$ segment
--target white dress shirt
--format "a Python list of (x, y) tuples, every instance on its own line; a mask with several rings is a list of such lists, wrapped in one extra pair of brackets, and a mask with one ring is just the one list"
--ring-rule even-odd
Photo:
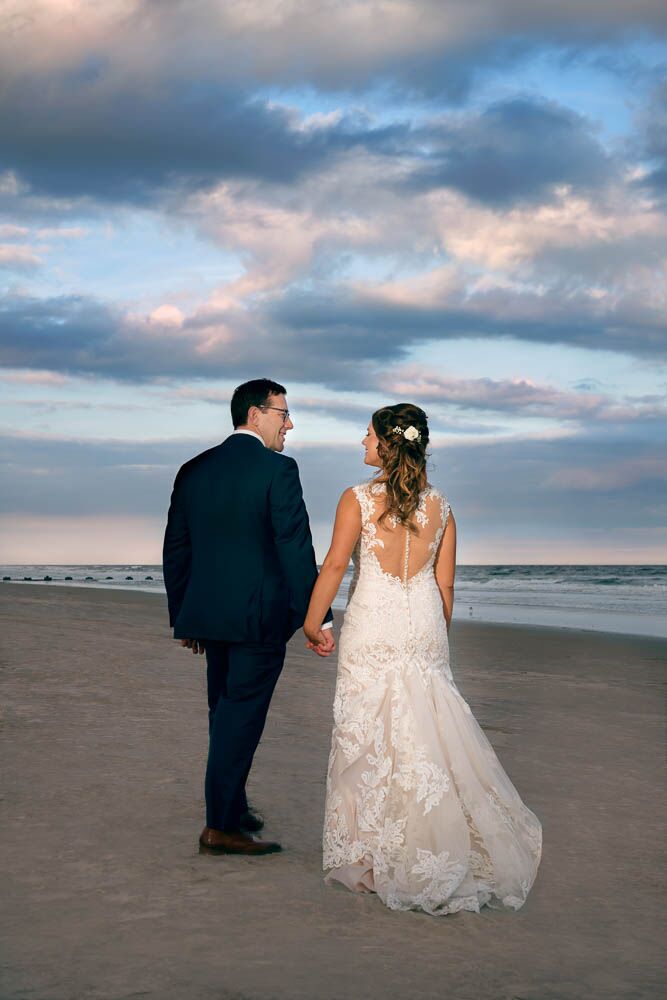
[(233, 431), (233, 434), (245, 434), (250, 435), (256, 437), (265, 447), (265, 444), (261, 436), (256, 432), (252, 430), (244, 428), (238, 428)]
[[(252, 430), (245, 428), (238, 428), (233, 431), (233, 434), (243, 434), (250, 435), (257, 438), (262, 444), (266, 447), (265, 443), (260, 435), (256, 432)], [(334, 626), (332, 622), (326, 622), (321, 625), (321, 629), (324, 630), (330, 629)]]

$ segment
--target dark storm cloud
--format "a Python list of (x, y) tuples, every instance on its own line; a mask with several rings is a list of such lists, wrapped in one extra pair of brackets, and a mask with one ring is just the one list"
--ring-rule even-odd
[[(180, 328), (128, 318), (112, 307), (82, 296), (41, 299), (19, 296), (0, 300), (0, 367), (44, 369), (69, 374), (87, 374), (132, 381), (142, 381), (162, 377), (228, 377), (242, 380), (253, 377), (260, 356), (265, 370), (272, 370), (281, 379), (322, 381), (352, 389), (365, 384), (377, 364), (371, 354), (337, 357), (334, 344), (320, 343), (318, 352), (304, 353), (298, 341), (290, 332), (272, 327), (268, 332), (262, 314), (253, 310), (195, 316)], [(222, 323), (234, 326), (234, 336), (222, 335), (212, 345), (211, 338)]]
[(422, 137), (430, 148), (425, 165), (406, 180), (407, 187), (419, 189), (444, 186), (454, 188), (479, 201), (503, 207), (515, 202), (536, 202), (549, 197), (555, 186), (567, 184), (576, 189), (593, 191), (608, 181), (613, 171), (611, 161), (592, 133), (591, 126), (583, 117), (553, 103), (523, 98), (495, 104), (480, 114), (467, 117), (458, 124), (446, 125)]
[(360, 122), (343, 121), (324, 129), (301, 130), (294, 128), (287, 112), (238, 91), (225, 89), (214, 81), (155, 80), (150, 83), (100, 85), (97, 79), (37, 78), (6, 85), (0, 95), (0, 131), (4, 139), (0, 151), (0, 169), (11, 170), (31, 186), (33, 194), (72, 198), (91, 197), (104, 201), (152, 202), (165, 190), (189, 192), (207, 187), (224, 178), (248, 178), (271, 182), (292, 182), (350, 148), (360, 145), (376, 148), (393, 147), (395, 139), (407, 131), (401, 126), (372, 129)]
[(178, 327), (129, 318), (107, 305), (80, 296), (49, 299), (6, 297), (0, 305), (0, 365), (5, 367), (43, 369), (65, 373), (91, 374), (136, 382), (166, 376), (251, 378), (259, 355), (265, 368), (280, 373), (281, 379), (309, 380), (350, 391), (377, 386), (377, 372), (406, 357), (410, 349), (419, 343), (463, 337), (507, 337), (537, 343), (559, 343), (592, 349), (618, 351), (641, 357), (664, 358), (667, 353), (666, 318), (636, 302), (602, 307), (585, 296), (560, 298), (557, 289), (548, 294), (520, 294), (503, 290), (476, 295), (448, 306), (426, 309), (333, 290), (319, 296), (291, 291), (253, 309), (198, 315)]
[[(329, 4), (315, 11), (304, 5), (189, 3), (144, 1), (127, 8), (82, 6), (69, 23), (61, 11), (34, 8), (17, 24), (7, 20), (0, 91), (1, 169), (13, 170), (38, 196), (153, 202), (164, 190), (189, 192), (228, 177), (290, 183), (348, 150), (361, 147), (390, 156), (412, 154), (417, 142), (430, 149), (412, 186), (450, 185), (484, 201), (503, 205), (518, 197), (534, 199), (557, 183), (591, 186), (609, 173), (608, 161), (584, 122), (568, 111), (525, 99), (497, 105), (458, 124), (418, 134), (400, 123), (376, 130), (362, 120), (345, 119), (316, 128), (297, 128), (288, 111), (257, 98), (269, 88), (292, 86), (362, 92), (381, 85), (400, 100), (415, 93), (463, 99), (475, 74), (517, 63), (523, 54), (544, 51), (595, 51), (645, 28), (659, 36), (667, 27), (666, 7), (655, 0), (641, 0), (631, 5), (615, 0), (605, 3), (604, 19), (595, 0), (539, 5), (522, 0), (465, 4), (423, 0), (410, 4)], [(658, 163), (654, 179), (661, 184), (662, 170)]]
[[(662, 198), (667, 198), (667, 80), (656, 88), (649, 106), (641, 117), (641, 126), (644, 139), (643, 146), (643, 152), (648, 165), (647, 174), (638, 182), (644, 187), (648, 188)], [(663, 74), (664, 79), (667, 70)]]
[(561, 183), (591, 192), (606, 182), (613, 172), (612, 164), (583, 118), (553, 103), (523, 98), (496, 104), (482, 113), (413, 129), (402, 123), (375, 129), (361, 116), (348, 117), (319, 128), (297, 129), (286, 111), (211, 84), (171, 82), (138, 91), (129, 88), (97, 90), (96, 82), (73, 88), (61, 81), (41, 80), (6, 89), (0, 100), (0, 129), (3, 134), (0, 169), (12, 170), (31, 187), (31, 197), (69, 198), (152, 203), (168, 192), (185, 194), (211, 186), (224, 179), (250, 179), (270, 183), (290, 183), (333, 163), (338, 156), (357, 148), (394, 161), (416, 158), (416, 168), (406, 168), (404, 187), (417, 191), (446, 186), (480, 201), (498, 206), (546, 198)]
[(365, 295), (347, 296), (343, 291), (319, 296), (290, 291), (272, 307), (270, 316), (293, 332), (303, 348), (310, 349), (327, 339), (336, 343), (336, 351), (359, 358), (384, 353), (385, 363), (402, 354), (404, 344), (461, 337), (508, 337), (538, 343), (558, 343), (598, 350), (618, 351), (642, 357), (665, 357), (667, 353), (667, 322), (664, 315), (637, 302), (623, 302), (605, 307), (584, 294), (563, 296), (556, 288), (549, 292), (517, 292), (501, 289), (460, 298), (458, 302), (438, 307), (399, 304)]
[(0, 363), (6, 367), (46, 368), (63, 372), (83, 372), (114, 375), (134, 375), (141, 377), (153, 351), (148, 351), (139, 338), (133, 336), (119, 311), (84, 297), (73, 296), (50, 299), (38, 299), (20, 296), (7, 298), (0, 305)]

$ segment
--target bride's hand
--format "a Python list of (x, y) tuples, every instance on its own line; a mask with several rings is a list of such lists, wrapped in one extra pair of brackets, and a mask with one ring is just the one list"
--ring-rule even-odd
[(333, 639), (333, 634), (331, 629), (323, 630), (319, 627), (315, 627), (307, 622), (303, 625), (303, 630), (307, 640), (306, 647), (312, 650), (321, 656), (328, 656), (335, 650), (335, 643)]

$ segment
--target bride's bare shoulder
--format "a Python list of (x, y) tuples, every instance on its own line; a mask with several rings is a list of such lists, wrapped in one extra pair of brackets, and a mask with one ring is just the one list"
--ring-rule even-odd
[(344, 490), (339, 499), (336, 512), (335, 523), (335, 532), (358, 531), (361, 523), (361, 512), (362, 500), (355, 494), (355, 487), (349, 487)]

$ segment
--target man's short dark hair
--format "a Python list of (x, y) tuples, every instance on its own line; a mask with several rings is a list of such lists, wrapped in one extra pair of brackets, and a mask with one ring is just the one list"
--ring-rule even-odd
[(286, 393), (285, 387), (274, 381), (264, 378), (251, 380), (235, 388), (231, 401), (231, 413), (234, 429), (247, 423), (249, 409), (253, 406), (260, 407), (268, 403), (269, 397)]

